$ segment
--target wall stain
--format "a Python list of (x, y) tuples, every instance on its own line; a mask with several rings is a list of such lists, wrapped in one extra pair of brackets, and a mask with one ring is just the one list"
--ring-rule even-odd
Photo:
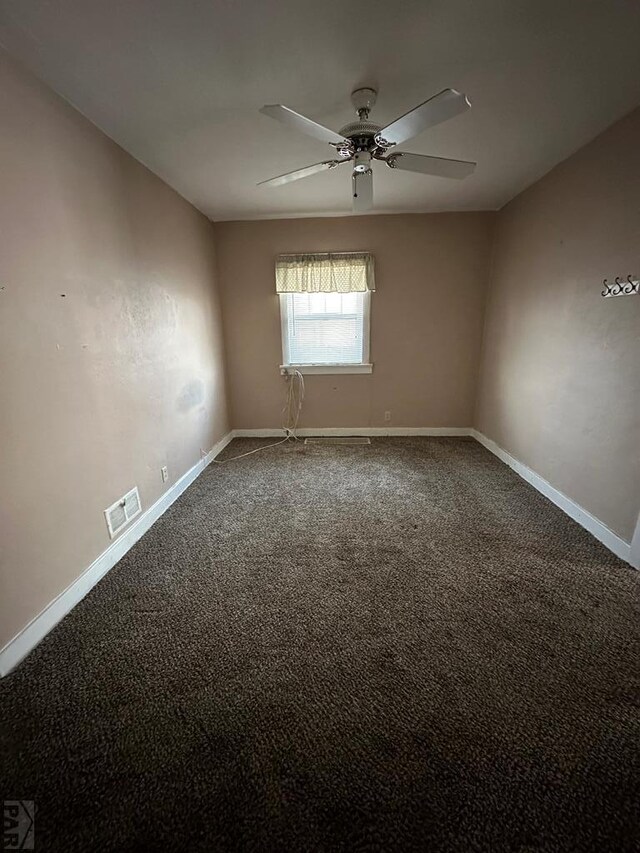
[(185, 385), (178, 396), (176, 406), (179, 411), (186, 412), (198, 405), (204, 400), (204, 383), (200, 380), (195, 380)]

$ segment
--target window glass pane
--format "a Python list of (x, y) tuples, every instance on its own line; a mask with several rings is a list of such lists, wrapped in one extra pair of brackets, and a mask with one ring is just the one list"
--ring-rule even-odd
[(285, 351), (289, 364), (354, 364), (363, 362), (364, 326), (364, 308), (366, 295), (362, 293), (290, 293), (281, 295), (281, 307), (284, 313), (283, 331), (286, 336)]
[(361, 293), (354, 292), (352, 293), (346, 293), (342, 295), (342, 310), (352, 312), (358, 311), (358, 303), (362, 301), (365, 295)]

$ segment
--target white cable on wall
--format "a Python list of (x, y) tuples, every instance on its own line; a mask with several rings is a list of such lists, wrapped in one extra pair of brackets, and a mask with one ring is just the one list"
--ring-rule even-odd
[(237, 460), (269, 448), (277, 446), (290, 440), (299, 441), (296, 431), (300, 416), (304, 399), (305, 391), (304, 379), (300, 371), (294, 369), (286, 373), (286, 379), (288, 386), (286, 402), (282, 410), (283, 418), (283, 429), (285, 433), (285, 437), (277, 442), (262, 446), (242, 454), (223, 460), (213, 459), (216, 464), (224, 464), (228, 462)]

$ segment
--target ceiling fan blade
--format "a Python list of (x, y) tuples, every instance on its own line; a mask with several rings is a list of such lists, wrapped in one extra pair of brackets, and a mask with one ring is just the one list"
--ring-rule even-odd
[(402, 152), (395, 152), (385, 159), (389, 167), (413, 172), (417, 172), (433, 176), (458, 179), (462, 179), (473, 173), (477, 164), (473, 162), (428, 156)]
[(341, 143), (346, 141), (340, 134), (298, 113), (283, 105), (277, 104), (275, 105), (266, 105), (261, 108), (260, 112), (294, 129), (327, 143)]
[(373, 205), (373, 174), (371, 168), (363, 172), (354, 171), (352, 177), (353, 212), (364, 212), (370, 210)]
[(434, 126), (463, 112), (470, 108), (471, 104), (465, 95), (453, 89), (446, 89), (441, 92), (380, 130), (376, 136), (376, 140), (383, 140), (387, 148), (405, 141), (417, 135), (428, 128)]
[(325, 161), (290, 172), (264, 181), (258, 182), (257, 186), (280, 186), (312, 175), (319, 172), (331, 169), (343, 162), (348, 162), (345, 160), (332, 160)]

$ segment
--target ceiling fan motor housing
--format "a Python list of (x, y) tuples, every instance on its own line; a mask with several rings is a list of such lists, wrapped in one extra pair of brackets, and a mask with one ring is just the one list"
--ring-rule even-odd
[(366, 121), (354, 121), (342, 127), (339, 131), (340, 135), (355, 142), (358, 138), (371, 139), (382, 129), (379, 125)]
[(376, 135), (380, 130), (379, 126), (370, 122), (362, 121), (355, 121), (344, 126), (339, 132), (341, 137), (348, 142), (345, 144), (335, 146), (340, 156), (351, 158), (359, 152), (368, 152), (373, 153), (377, 150)]

